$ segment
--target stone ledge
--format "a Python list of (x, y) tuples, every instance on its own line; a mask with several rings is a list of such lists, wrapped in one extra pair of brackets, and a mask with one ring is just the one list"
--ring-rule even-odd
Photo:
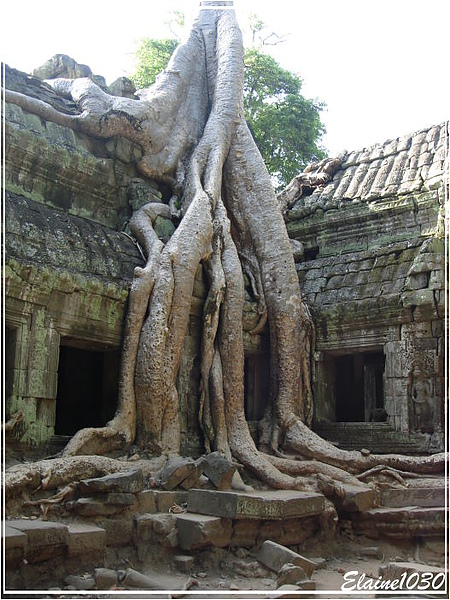
[(255, 519), (276, 520), (297, 517), (304, 517), (319, 514), (324, 510), (325, 500), (323, 494), (286, 490), (266, 491), (247, 493), (200, 490), (193, 489), (188, 491), (188, 511), (201, 514), (234, 519)]
[(67, 526), (60, 523), (43, 521), (38, 519), (34, 520), (16, 519), (7, 522), (8, 526), (25, 534), (27, 539), (26, 541), (25, 558), (30, 563), (36, 563), (45, 561), (51, 558), (65, 554), (67, 550), (69, 541), (69, 532)]

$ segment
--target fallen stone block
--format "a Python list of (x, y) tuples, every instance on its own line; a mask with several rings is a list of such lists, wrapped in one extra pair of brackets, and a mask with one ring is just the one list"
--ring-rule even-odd
[(218, 490), (224, 490), (231, 489), (231, 484), (233, 476), (236, 471), (236, 468), (233, 463), (229, 460), (220, 452), (212, 452), (204, 457), (203, 462), (203, 472)]
[(65, 582), (67, 586), (69, 586), (75, 590), (93, 590), (96, 586), (96, 582), (94, 578), (90, 576), (82, 576), (70, 575), (65, 578)]
[(196, 461), (190, 458), (180, 457), (176, 457), (169, 460), (165, 467), (160, 471), (159, 476), (161, 487), (165, 490), (173, 490), (176, 488), (189, 478), (190, 485), (194, 486), (196, 482), (203, 473), (202, 460)]
[(177, 516), (177, 525), (179, 544), (182, 549), (189, 550), (203, 548), (207, 546), (225, 547), (230, 544), (232, 533), (232, 525), (231, 520), (199, 514), (186, 513)]
[(25, 557), (26, 546), (27, 542), (27, 537), (25, 533), (6, 524), (4, 530), (4, 536), (2, 539), (3, 549), (5, 561), (7, 567), (14, 567), (21, 563)]
[(92, 495), (98, 493), (136, 493), (144, 490), (144, 481), (141, 469), (133, 469), (125, 472), (110, 474), (103, 477), (83, 480), (79, 483), (79, 489), (82, 495)]
[(111, 569), (103, 568), (96, 568), (94, 571), (94, 578), (98, 589), (103, 590), (107, 590), (117, 585), (118, 581), (118, 575), (116, 571)]
[(8, 521), (8, 526), (20, 531), (26, 535), (27, 539), (27, 543), (25, 553), (26, 560), (30, 563), (35, 563), (42, 562), (54, 557), (63, 555), (67, 551), (69, 535), (67, 526), (59, 523), (49, 521), (17, 519)]
[(323, 511), (325, 504), (325, 497), (319, 493), (302, 492), (291, 490), (273, 490), (247, 493), (230, 491), (200, 490), (193, 489), (188, 491), (188, 512), (235, 519), (243, 518), (266, 519), (284, 519), (292, 517), (304, 517), (319, 514)]
[(69, 538), (68, 543), (68, 557), (80, 556), (82, 558), (86, 558), (86, 556), (101, 555), (105, 552), (106, 544), (106, 531), (102, 528), (88, 524), (80, 523), (72, 523), (68, 525)]
[(175, 566), (177, 570), (183, 573), (190, 573), (191, 569), (194, 564), (194, 558), (189, 555), (175, 555), (173, 558)]
[(273, 571), (279, 573), (284, 564), (291, 563), (294, 565), (302, 567), (307, 576), (311, 576), (316, 567), (315, 563), (288, 548), (270, 540), (266, 540), (261, 547), (256, 553), (256, 558), (263, 564)]
[(309, 559), (311, 562), (315, 564), (315, 570), (317, 570), (322, 569), (326, 567), (327, 563), (326, 559), (325, 559), (321, 557), (315, 557)]
[[(298, 587), (302, 590), (308, 590), (312, 591), (316, 590), (316, 584), (313, 580), (309, 580), (308, 579), (298, 582)], [(306, 596), (302, 596), (303, 598)]]
[(114, 515), (125, 510), (123, 505), (110, 504), (100, 499), (88, 497), (89, 498), (81, 498), (76, 501), (73, 506), (75, 513), (81, 516), (88, 517), (105, 516)]
[(360, 486), (351, 484), (343, 483), (342, 488), (344, 492), (344, 496), (339, 498), (333, 499), (333, 502), (338, 510), (353, 512), (360, 512), (368, 510), (372, 508), (374, 504), (375, 494), (373, 489), (367, 486)]
[(123, 578), (119, 572), (119, 579), (121, 586), (126, 588), (139, 589), (147, 589), (154, 590), (163, 589), (161, 583), (156, 580), (145, 575), (129, 567), (124, 573)]
[(170, 514), (157, 514), (148, 514), (139, 516), (135, 518), (135, 538), (137, 542), (150, 541), (161, 544), (166, 547), (175, 547), (178, 545), (177, 528), (177, 516)]
[(290, 563), (285, 563), (280, 569), (278, 573), (277, 582), (277, 588), (285, 584), (297, 584), (302, 580), (306, 580), (306, 574), (301, 566)]

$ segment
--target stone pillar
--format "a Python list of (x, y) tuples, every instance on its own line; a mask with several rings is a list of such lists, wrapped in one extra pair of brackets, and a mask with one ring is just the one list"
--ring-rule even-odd
[(19, 434), (20, 440), (32, 446), (37, 446), (49, 440), (54, 435), (57, 388), (57, 381), (60, 337), (58, 333), (53, 327), (44, 307), (38, 307), (29, 316), (27, 322), (22, 324), (15, 330), (11, 341), (14, 365), (10, 374), (10, 392), (7, 402), (8, 409), (11, 414), (18, 411), (23, 411), (24, 415)]
[(387, 343), (385, 347), (386, 359), (385, 387), (386, 397), (386, 408), (392, 424), (396, 429), (407, 432), (415, 432), (431, 434), (439, 434), (442, 430), (441, 397), (441, 381), (440, 368), (441, 362), (438, 340), (434, 334), (431, 322), (411, 322), (401, 326), (401, 340)]
[(321, 421), (334, 422), (336, 418), (335, 378), (335, 360), (327, 358), (324, 352), (320, 352), (316, 351), (314, 354), (315, 370), (316, 368), (314, 388), (314, 419), (316, 423), (320, 423)]

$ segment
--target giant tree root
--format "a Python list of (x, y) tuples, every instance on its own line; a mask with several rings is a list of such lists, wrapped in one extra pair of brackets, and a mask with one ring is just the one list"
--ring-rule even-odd
[(25, 491), (30, 492), (40, 490), (50, 490), (89, 478), (99, 477), (109, 474), (116, 473), (138, 468), (142, 470), (144, 478), (149, 478), (160, 469), (166, 458), (160, 457), (149, 460), (141, 460), (131, 461), (124, 459), (115, 459), (102, 456), (90, 456), (74, 456), (49, 459), (16, 465), (8, 469), (5, 474), (4, 488), (5, 498), (7, 500)]
[(418, 457), (393, 454), (380, 455), (374, 454), (364, 455), (358, 451), (349, 451), (340, 449), (320, 437), (297, 418), (290, 423), (285, 433), (285, 448), (298, 454), (303, 458), (312, 459), (343, 469), (351, 473), (358, 474), (370, 468), (382, 465), (403, 471), (409, 471), (415, 473), (430, 474), (443, 473), (448, 460), (448, 453), (442, 453)]

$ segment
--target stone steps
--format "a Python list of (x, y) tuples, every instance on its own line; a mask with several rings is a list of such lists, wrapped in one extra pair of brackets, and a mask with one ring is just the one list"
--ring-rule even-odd
[(435, 477), (408, 480), (408, 487), (393, 486), (385, 488), (381, 494), (381, 507), (373, 508), (353, 515), (352, 522), (355, 530), (372, 538), (387, 537), (405, 539), (416, 537), (444, 537), (448, 510), (445, 506), (446, 494), (446, 483), (443, 478)]
[(351, 422), (319, 424), (313, 429), (317, 434), (341, 448), (348, 450), (359, 450), (364, 447), (374, 453), (384, 454), (391, 453), (413, 455), (426, 453), (424, 446), (424, 440), (422, 436), (413, 434), (408, 434), (395, 430), (392, 426), (387, 423), (367, 422)]
[(448, 511), (443, 507), (422, 507), (412, 506), (410, 507), (382, 507), (355, 514), (352, 519), (353, 527), (358, 533), (362, 533), (373, 539), (377, 539), (384, 536), (392, 538), (407, 539), (418, 537), (435, 537), (444, 536), (446, 524), (446, 513), (448, 519)]
[[(220, 547), (245, 547), (260, 546), (266, 539), (288, 546), (299, 545), (324, 527), (326, 519), (324, 515), (329, 508), (323, 494), (290, 490), (270, 490), (247, 492), (192, 489), (187, 492), (186, 503), (186, 511), (180, 514), (160, 514), (155, 511), (136, 517), (136, 536), (137, 544), (152, 542), (171, 548), (177, 544), (184, 550), (195, 550), (209, 546)], [(336, 503), (337, 508), (348, 513), (363, 511), (373, 507), (374, 493), (370, 487), (347, 485), (341, 486), (345, 493)], [(332, 522), (336, 516), (334, 512), (327, 513)], [(168, 492), (161, 492), (160, 501)]]
[(106, 549), (106, 533), (104, 529), (93, 525), (80, 522), (76, 523), (66, 524), (38, 519), (16, 519), (5, 521), (4, 536), (3, 541), (6, 566), (11, 567), (18, 565), (24, 560), (31, 564), (39, 563), (58, 557), (81, 561), (102, 559)]
[[(5, 536), (6, 560), (8, 568), (24, 560), (32, 564), (58, 557), (83, 560), (90, 558), (101, 561), (108, 546), (133, 545), (141, 558), (156, 547), (191, 551), (208, 547), (248, 547), (260, 546), (267, 540), (287, 546), (300, 545), (330, 525), (329, 535), (334, 535), (336, 513), (322, 494), (290, 490), (270, 490), (247, 492), (200, 489), (179, 490), (143, 489), (144, 484), (141, 473), (137, 469), (80, 482), (79, 488), (82, 496), (71, 502), (74, 522), (69, 524), (33, 518), (6, 521)], [(344, 494), (334, 501), (337, 513), (352, 521), (354, 529), (371, 537), (404, 537), (441, 535), (445, 524), (445, 481), (441, 478), (428, 478), (409, 480), (408, 487), (386, 487), (381, 493), (381, 506), (374, 509), (374, 491), (367, 486), (343, 485)]]
[[(319, 520), (325, 508), (325, 498), (322, 494), (287, 490), (274, 490), (245, 493), (244, 492), (192, 489), (187, 492), (185, 512), (162, 514), (155, 511), (135, 517), (137, 545), (151, 541), (170, 548), (177, 545), (184, 550), (195, 550), (209, 546), (218, 547), (238, 546), (251, 547), (269, 539), (288, 545), (300, 544), (317, 529)], [(165, 496), (174, 492), (159, 492), (158, 504), (167, 503)]]
[(382, 506), (395, 508), (396, 507), (414, 506), (423, 507), (445, 507), (446, 483), (443, 478), (424, 479), (412, 480), (407, 487), (392, 487), (382, 490), (381, 499)]

